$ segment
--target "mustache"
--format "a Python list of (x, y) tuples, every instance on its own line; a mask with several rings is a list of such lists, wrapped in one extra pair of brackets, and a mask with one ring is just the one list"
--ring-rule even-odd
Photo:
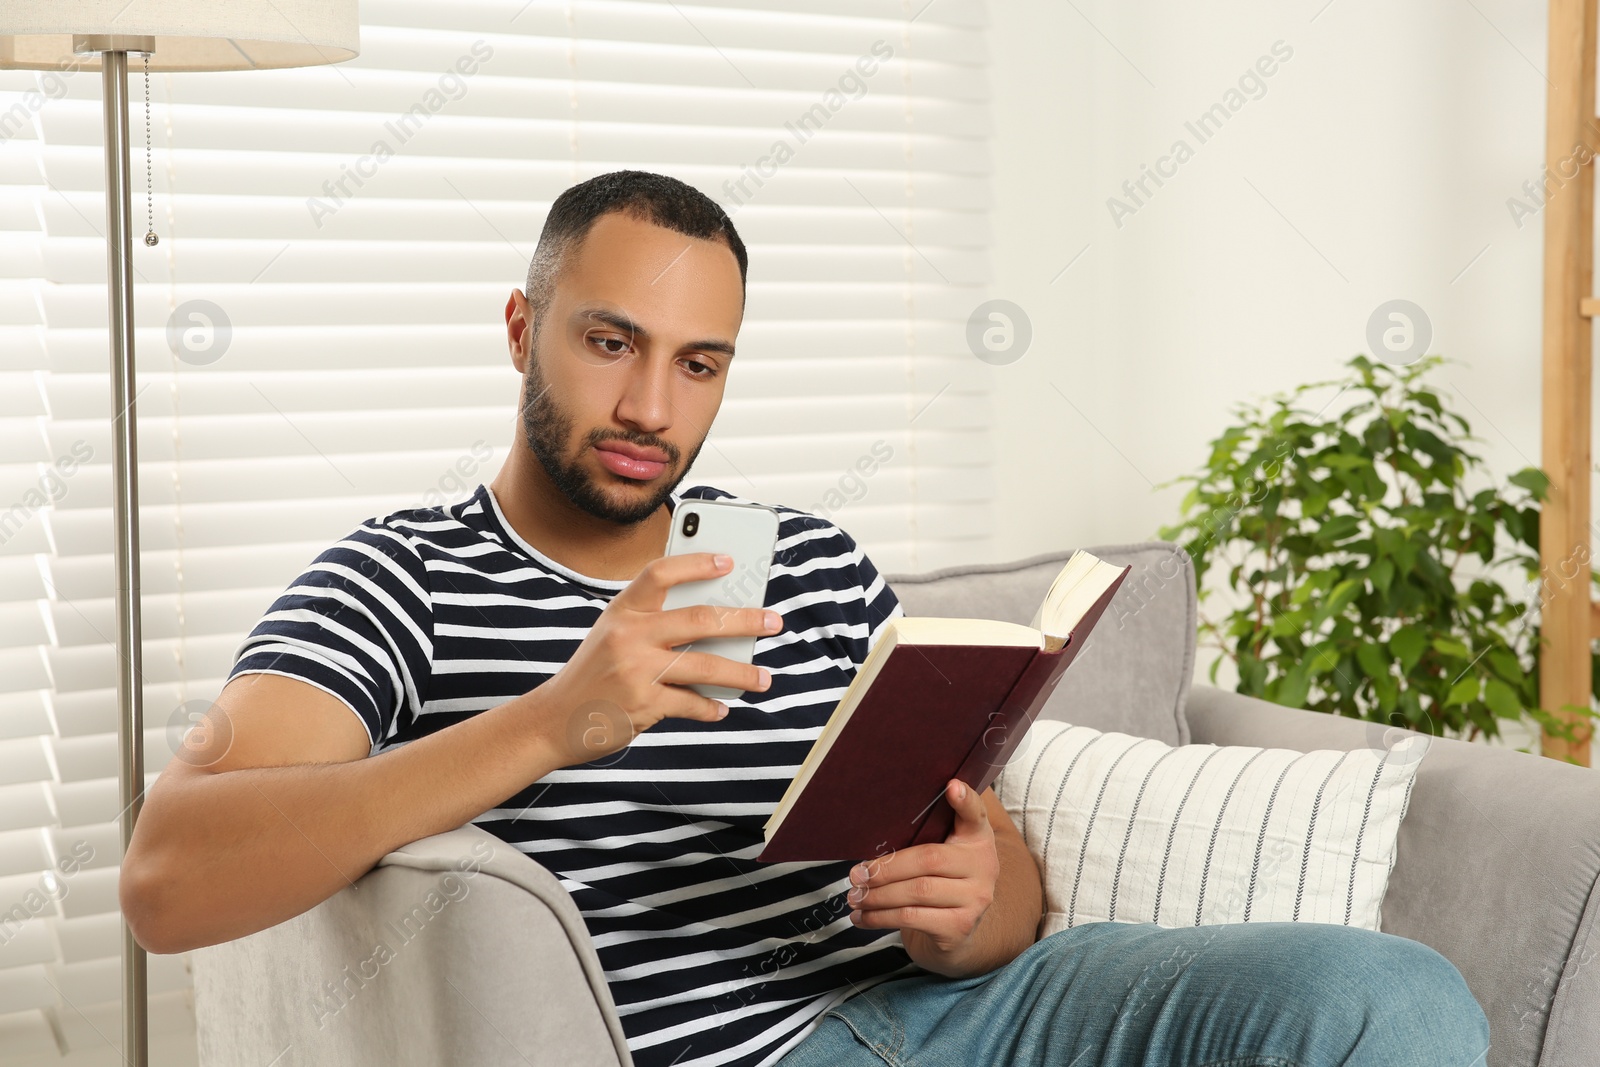
[(597, 429), (590, 432), (586, 444), (591, 449), (605, 441), (618, 441), (644, 448), (656, 448), (665, 453), (672, 464), (677, 465), (681, 455), (681, 450), (671, 443), (653, 435), (639, 434), (630, 434), (622, 432)]
[[(672, 443), (654, 435), (633, 433), (605, 428), (594, 428), (586, 438), (583, 446), (591, 450), (604, 441), (619, 441), (643, 448), (655, 448), (665, 453), (672, 465), (676, 466), (681, 458), (681, 449)], [(557, 411), (554, 401), (549, 395), (550, 386), (530, 374), (525, 381), (521, 406), (524, 426), (529, 427), (550, 421)], [(537, 383), (540, 387), (536, 393), (534, 387)]]

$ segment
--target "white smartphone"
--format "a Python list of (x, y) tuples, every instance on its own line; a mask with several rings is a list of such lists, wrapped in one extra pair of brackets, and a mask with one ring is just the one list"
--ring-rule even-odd
[[(730, 608), (762, 608), (776, 543), (779, 520), (776, 512), (764, 506), (705, 500), (684, 500), (676, 506), (665, 555), (704, 552), (726, 554), (734, 560), (731, 570), (718, 578), (680, 583), (669, 588), (663, 602), (663, 610), (701, 604)], [(709, 653), (747, 664), (752, 662), (756, 635), (742, 636), (710, 636), (677, 648)], [(741, 696), (744, 690), (694, 683), (688, 687), (709, 698), (724, 700)]]

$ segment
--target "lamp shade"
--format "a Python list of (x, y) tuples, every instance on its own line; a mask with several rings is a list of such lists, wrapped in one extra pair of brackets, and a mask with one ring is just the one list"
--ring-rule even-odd
[(109, 37), (123, 41), (144, 39), (143, 47), (124, 43), (116, 46), (135, 52), (151, 46), (150, 67), (153, 71), (211, 71), (297, 67), (341, 62), (359, 54), (358, 0), (0, 0), (0, 68), (94, 70), (100, 66), (98, 51), (75, 53), (75, 37)]

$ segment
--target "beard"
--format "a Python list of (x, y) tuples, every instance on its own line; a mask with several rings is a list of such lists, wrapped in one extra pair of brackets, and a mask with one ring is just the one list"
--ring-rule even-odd
[[(562, 454), (572, 434), (573, 419), (556, 401), (543, 380), (536, 344), (530, 354), (521, 403), (521, 418), (525, 441), (557, 489), (582, 511), (594, 517), (622, 526), (636, 525), (652, 516), (667, 500), (693, 464), (705, 442), (697, 443), (687, 463), (679, 466), (681, 451), (672, 443), (653, 435), (600, 428), (592, 429), (579, 444), (571, 459)], [(619, 500), (610, 495), (580, 463), (585, 452), (610, 439), (646, 447), (658, 448), (669, 457), (663, 476), (671, 477), (641, 497), (628, 490), (627, 499)], [(631, 481), (604, 471), (601, 478)], [(647, 483), (631, 482), (634, 487)]]

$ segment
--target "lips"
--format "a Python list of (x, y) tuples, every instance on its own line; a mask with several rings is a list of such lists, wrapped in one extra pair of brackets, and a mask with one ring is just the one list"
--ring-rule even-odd
[(668, 457), (659, 449), (646, 448), (618, 441), (608, 441), (595, 446), (595, 450), (602, 465), (618, 476), (636, 480), (646, 480), (656, 477), (665, 469)]

